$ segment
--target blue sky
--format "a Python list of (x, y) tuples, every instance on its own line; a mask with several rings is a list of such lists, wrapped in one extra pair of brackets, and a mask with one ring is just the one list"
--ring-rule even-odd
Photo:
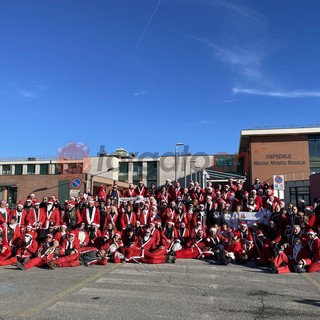
[(1, 41), (0, 64), (0, 103), (2, 111), (2, 145), (0, 157), (54, 156), (59, 148), (72, 141), (85, 143), (89, 148), (91, 156), (96, 154), (102, 144), (109, 154), (119, 147), (138, 153), (151, 152), (165, 153), (174, 151), (177, 141), (189, 145), (189, 152), (221, 153), (234, 153), (238, 151), (240, 130), (257, 127), (291, 125), (295, 126), (319, 124), (320, 88), (320, 44), (318, 40), (320, 2), (316, 0), (303, 1), (291, 0), (271, 1), (239, 0), (77, 0), (15, 0), (0, 2), (0, 31)]

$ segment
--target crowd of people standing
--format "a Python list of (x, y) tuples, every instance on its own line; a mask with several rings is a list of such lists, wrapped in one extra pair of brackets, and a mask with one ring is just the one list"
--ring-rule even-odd
[[(83, 194), (78, 197), (72, 197), (63, 204), (54, 196), (45, 197), (39, 202), (34, 194), (28, 195), (25, 201), (19, 201), (15, 210), (10, 209), (4, 199), (0, 202), (0, 266), (14, 265), (23, 270), (37, 266), (46, 268), (86, 266), (94, 264), (104, 265), (109, 262), (120, 263), (132, 262), (137, 263), (174, 263), (176, 259), (211, 259), (220, 264), (256, 262), (257, 266), (265, 266), (275, 273), (298, 272), (320, 272), (320, 199), (315, 201), (314, 206), (307, 206), (302, 199), (297, 204), (287, 203), (275, 196), (272, 186), (257, 179), (250, 187), (245, 187), (242, 182), (230, 179), (228, 183), (213, 185), (210, 181), (204, 189), (196, 182), (191, 182), (189, 186), (183, 189), (178, 182), (174, 184), (169, 180), (159, 188), (153, 184), (147, 188), (141, 180), (136, 188), (131, 182), (122, 193), (115, 182), (108, 192), (103, 184), (96, 195)], [(267, 221), (258, 220), (248, 221), (244, 212), (263, 212), (267, 217)]]

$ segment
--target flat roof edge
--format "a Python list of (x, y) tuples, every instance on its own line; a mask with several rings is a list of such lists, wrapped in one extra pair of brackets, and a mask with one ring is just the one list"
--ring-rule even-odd
[(241, 130), (241, 136), (245, 136), (264, 135), (274, 135), (295, 134), (320, 134), (320, 127), (317, 127), (313, 128), (296, 128), (276, 129), (263, 129)]

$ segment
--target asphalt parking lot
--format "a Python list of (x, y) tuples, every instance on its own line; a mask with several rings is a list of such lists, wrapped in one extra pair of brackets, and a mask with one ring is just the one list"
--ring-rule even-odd
[(260, 269), (253, 266), (232, 265), (224, 266), (216, 265), (209, 261), (191, 260), (179, 260), (174, 264), (153, 265), (131, 264), (109, 264), (105, 266), (96, 266), (72, 268), (59, 268), (52, 270), (35, 268), (23, 271), (11, 266), (0, 268), (0, 292), (1, 310), (0, 319), (140, 319), (279, 319), (318, 319), (320, 312), (320, 274), (293, 274), (278, 275), (269, 273), (266, 269)]

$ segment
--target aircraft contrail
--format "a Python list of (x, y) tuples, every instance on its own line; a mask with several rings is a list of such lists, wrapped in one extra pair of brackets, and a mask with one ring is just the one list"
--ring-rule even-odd
[(159, 0), (149, 20), (147, 24), (138, 41), (133, 52), (133, 56), (135, 54), (143, 39), (143, 38), (147, 31), (152, 21), (155, 14), (159, 7), (161, 2), (163, 1), (161, 0)]

